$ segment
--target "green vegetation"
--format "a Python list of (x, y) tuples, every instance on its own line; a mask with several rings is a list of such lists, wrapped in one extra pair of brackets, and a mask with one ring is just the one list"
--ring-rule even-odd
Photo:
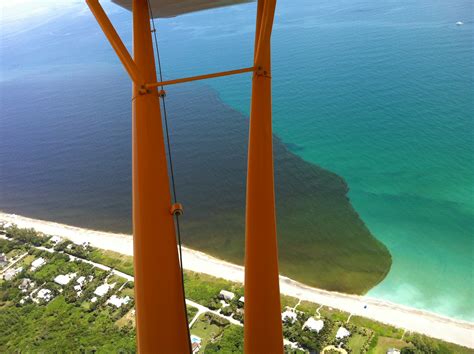
[(133, 276), (133, 271), (134, 267), (133, 262), (133, 257), (121, 254), (116, 252), (105, 250), (93, 249), (88, 255), (88, 259), (94, 262), (106, 265), (110, 267), (118, 270), (126, 274)]
[(243, 296), (243, 288), (241, 284), (235, 283), (222, 279), (213, 277), (205, 274), (186, 271), (184, 275), (184, 279), (186, 298), (187, 298), (212, 309), (217, 309), (221, 307), (221, 305), (218, 300), (219, 292), (224, 289), (233, 292), (236, 296), (237, 300), (241, 296)]
[(383, 336), (377, 337), (379, 336), (374, 336), (373, 344), (371, 342), (371, 346), (373, 345), (373, 348), (370, 348), (369, 352), (367, 353), (372, 354), (386, 354), (387, 350), (390, 348), (405, 348), (410, 346), (407, 342), (400, 339), (384, 337)]
[(198, 311), (198, 309), (192, 306), (186, 305), (188, 321), (190, 321), (194, 318)]
[[(12, 279), (0, 281), (0, 352), (57, 352), (58, 347), (65, 352), (135, 352), (134, 284), (111, 271), (107, 272), (79, 259), (93, 259), (128, 274), (133, 274), (132, 257), (95, 249), (87, 245), (75, 245), (67, 240), (53, 246), (50, 237), (39, 234), (32, 230), (24, 230), (13, 227), (7, 230), (8, 240), (0, 239), (0, 252), (12, 257), (22, 257), (14, 267), (19, 271)], [(347, 324), (348, 313), (305, 301), (298, 303), (298, 299), (288, 296), (281, 296), (282, 308), (296, 308), (297, 318), (294, 322), (286, 320), (283, 325), (285, 338), (299, 345), (302, 350), (285, 347), (285, 353), (300, 353), (304, 351), (320, 351), (328, 345), (340, 345), (350, 353), (385, 353), (389, 347), (401, 348), (403, 353), (473, 353), (469, 349), (421, 335), (408, 333), (404, 335), (400, 329), (358, 316), (352, 316)], [(243, 353), (243, 328), (230, 323), (224, 316), (229, 316), (243, 323), (244, 312), (243, 305), (239, 300), (243, 293), (243, 285), (207, 275), (186, 271), (184, 277), (186, 297), (212, 309), (220, 310), (220, 316), (207, 312), (200, 316), (191, 329), (191, 333), (201, 338), (201, 353)], [(318, 333), (302, 326), (311, 316), (321, 319), (325, 324)], [(127, 296), (131, 299), (127, 304), (117, 307), (106, 302), (113, 294), (123, 299)], [(235, 296), (223, 306), (218, 295), (222, 289), (233, 292)], [(95, 296), (94, 291), (102, 284), (116, 284), (103, 296)], [(350, 336), (336, 341), (335, 334), (341, 325), (350, 332)], [(71, 274), (71, 281), (66, 284), (57, 284), (54, 280), (57, 275)], [(31, 263), (42, 257), (46, 262), (37, 269), (32, 269)], [(190, 320), (196, 315), (197, 309), (187, 305), (187, 313)], [(49, 291), (51, 298), (47, 299), (38, 295), (40, 289)], [(76, 289), (80, 276), (83, 280), (80, 293)], [(81, 257), (72, 261), (70, 255)], [(42, 249), (37, 247), (47, 247), (49, 251)]]
[(350, 322), (355, 325), (366, 328), (371, 329), (375, 333), (380, 336), (392, 338), (401, 339), (403, 334), (403, 330), (395, 327), (378, 322), (373, 320), (358, 316), (352, 316)]
[(224, 328), (222, 335), (219, 341), (208, 344), (204, 352), (205, 354), (220, 353), (230, 353), (228, 354), (237, 353), (243, 353), (243, 337), (244, 335), (243, 328), (235, 325), (231, 325)]
[(295, 298), (290, 296), (285, 295), (281, 295), (280, 300), (282, 312), (287, 307), (293, 308), (294, 307), (298, 304), (298, 299)]
[(46, 306), (39, 306), (32, 304), (20, 307), (12, 306), (0, 309), (0, 327), (2, 331), (0, 338), (0, 351), (5, 353), (20, 352), (33, 352), (52, 353), (57, 352), (59, 347), (64, 352), (92, 352), (97, 351), (102, 353), (123, 351), (128, 352), (135, 352), (135, 343), (134, 330), (127, 327), (120, 329), (114, 325), (111, 315), (106, 311), (97, 311), (89, 312), (73, 304), (68, 303), (62, 295), (53, 300)]

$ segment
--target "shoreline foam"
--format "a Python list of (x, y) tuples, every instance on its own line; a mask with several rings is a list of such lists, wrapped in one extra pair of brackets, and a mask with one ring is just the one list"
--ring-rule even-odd
[[(361, 316), (411, 331), (423, 334), (474, 349), (474, 323), (451, 318), (433, 313), (365, 296), (350, 295), (313, 288), (300, 283), (284, 276), (280, 276), (280, 287), (281, 293), (308, 301), (339, 309), (350, 313), (354, 315)], [(63, 237), (77, 243), (88, 242), (95, 247), (113, 251), (127, 255), (133, 255), (133, 238), (129, 235), (91, 230), (47, 221), (33, 219), (12, 214), (0, 213), (0, 221), (14, 223), (23, 228), (33, 228), (43, 233)], [(243, 283), (244, 277), (244, 268), (208, 255), (202, 252), (183, 247), (183, 265), (185, 269), (210, 275), (232, 281)]]

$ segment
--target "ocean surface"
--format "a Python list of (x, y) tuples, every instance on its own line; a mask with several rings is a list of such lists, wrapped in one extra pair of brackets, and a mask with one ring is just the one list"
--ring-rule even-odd
[[(474, 322), (474, 47), (474, 6), (472, 0), (402, 0), (398, 1), (352, 0), (293, 1), (279, 0), (273, 38), (274, 133), (292, 152), (306, 161), (336, 173), (348, 183), (351, 203), (374, 236), (389, 248), (393, 264), (388, 276), (367, 294), (372, 296)], [(92, 223), (101, 229), (128, 230), (130, 225), (129, 214), (129, 174), (119, 173), (130, 168), (130, 85), (127, 77), (100, 30), (82, 1), (25, 0), (13, 5), (2, 3), (0, 38), (0, 210), (37, 217), (57, 215), (58, 221), (73, 220), (79, 225)], [(248, 4), (157, 21), (164, 75), (167, 79), (251, 65), (254, 32), (255, 4)], [(223, 102), (243, 114), (248, 115), (250, 92), (250, 76), (215, 79), (191, 87), (195, 89), (214, 90)], [(129, 13), (112, 4), (104, 4), (128, 47), (131, 42), (131, 19)], [(121, 186), (121, 195), (117, 197), (117, 186)]]

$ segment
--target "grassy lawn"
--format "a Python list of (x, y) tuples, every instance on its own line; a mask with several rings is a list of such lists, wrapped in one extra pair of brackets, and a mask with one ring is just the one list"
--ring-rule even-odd
[(379, 336), (378, 339), (377, 344), (375, 348), (369, 351), (370, 354), (385, 354), (389, 348), (396, 348), (400, 350), (404, 347), (408, 346), (408, 343), (400, 339)]
[(326, 306), (324, 306), (320, 309), (319, 313), (320, 311), (321, 316), (344, 322), (346, 322), (350, 314), (346, 312), (336, 309), (331, 308)]
[(305, 312), (313, 316), (317, 315), (316, 311), (320, 306), (319, 304), (313, 303), (306, 301), (302, 301), (298, 307), (297, 306), (297, 310)]
[(191, 272), (187, 270), (184, 274), (184, 278), (186, 298), (190, 299), (202, 305), (207, 305), (210, 299), (218, 295), (221, 290), (224, 289), (233, 292), (238, 297), (243, 296), (243, 288), (241, 284), (231, 282), (223, 279), (217, 278), (204, 274)]
[(104, 250), (95, 249), (87, 256), (91, 261), (105, 265), (120, 271), (129, 275), (133, 275), (133, 257), (121, 254), (116, 252)]
[(130, 324), (134, 327), (135, 327), (135, 315), (132, 308), (132, 310), (128, 311), (125, 315), (115, 322), (116, 325), (120, 328)]
[(390, 337), (398, 339), (402, 337), (403, 333), (403, 329), (398, 328), (388, 325), (372, 320), (363, 317), (357, 316), (351, 316), (350, 323), (358, 326), (367, 328), (373, 330), (377, 335), (385, 337)]
[(224, 327), (209, 323), (209, 321), (205, 317), (205, 313), (199, 317), (199, 318), (194, 324), (191, 330), (191, 334), (195, 335), (201, 338), (202, 342), (201, 343), (201, 352), (205, 352), (205, 348), (208, 343), (219, 336), (223, 331)]
[(18, 264), (18, 265), (23, 267), (25, 268), (29, 266), (35, 259), (36, 257), (33, 255), (27, 255), (26, 257), (21, 260)]
[(357, 333), (352, 335), (349, 339), (348, 344), (349, 348), (351, 348), (353, 353), (360, 353), (362, 352), (361, 348), (362, 349), (366, 343), (368, 339), (368, 337)]
[(131, 289), (127, 287), (125, 287), (121, 292), (121, 296), (128, 296), (132, 298), (134, 298), (134, 289)]
[(289, 296), (285, 295), (281, 295), (280, 299), (281, 303), (281, 310), (284, 311), (287, 306), (291, 308), (293, 308), (297, 304), (299, 300), (296, 298)]

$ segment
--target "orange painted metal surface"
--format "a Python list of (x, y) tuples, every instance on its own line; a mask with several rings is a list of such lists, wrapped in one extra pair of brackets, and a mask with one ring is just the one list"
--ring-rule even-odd
[(85, 0), (107, 38), (121, 61), (132, 80), (137, 83), (143, 83), (143, 79), (137, 66), (130, 55), (103, 9), (100, 4), (98, 0)]
[(182, 207), (178, 202), (172, 205), (161, 117), (159, 96), (166, 93), (157, 90), (158, 86), (174, 84), (253, 71), (249, 140), (247, 182), (245, 262), (245, 352), (250, 354), (265, 353), (283, 353), (283, 342), (280, 303), (274, 183), (271, 82), (271, 50), (270, 43), (276, 0), (258, 0), (254, 61), (254, 67), (161, 82), (157, 82), (147, 0), (133, 0), (133, 37), (134, 58), (131, 57), (97, 0), (86, 0), (102, 29), (133, 81), (133, 124), (132, 134), (133, 156), (133, 213), (135, 286), (138, 350), (143, 353), (190, 353), (190, 348), (183, 289), (179, 263), (173, 214), (182, 213)]
[(250, 72), (253, 72), (255, 68), (253, 67), (248, 67), (248, 68), (226, 71), (216, 73), (201, 75), (190, 77), (178, 79), (159, 82), (148, 84), (145, 85), (145, 88), (150, 88), (169, 85), (194, 81), (212, 78), (214, 78), (232, 75)]
[[(167, 161), (166, 157), (158, 92), (156, 88), (147, 94), (139, 94), (140, 88), (135, 82), (133, 88), (133, 126), (132, 130), (133, 170), (133, 219), (136, 315), (138, 350), (143, 353), (189, 353), (190, 349), (184, 298), (173, 215), (170, 214), (171, 200)], [(133, 0), (133, 40), (134, 60), (147, 82), (157, 82), (148, 6), (146, 0)]]
[(260, 69), (253, 75), (248, 154), (247, 187), (246, 215), (245, 268), (245, 315), (244, 338), (245, 353), (249, 354), (272, 353), (283, 353), (283, 341), (280, 302), (276, 224), (274, 182), (272, 118), (271, 77), (271, 52), (270, 41), (276, 1), (272, 0), (259, 0), (258, 5), (254, 66)]

